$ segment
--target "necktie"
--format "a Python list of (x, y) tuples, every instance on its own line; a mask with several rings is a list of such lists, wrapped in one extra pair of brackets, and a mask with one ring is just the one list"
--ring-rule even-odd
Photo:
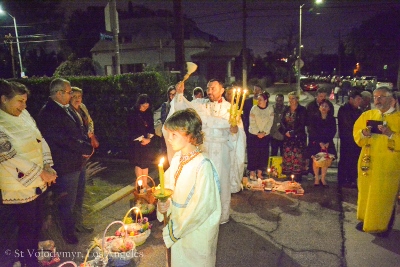
[(76, 122), (75, 119), (69, 110), (68, 107), (65, 106), (63, 107), (66, 112), (73, 120), (74, 121)]

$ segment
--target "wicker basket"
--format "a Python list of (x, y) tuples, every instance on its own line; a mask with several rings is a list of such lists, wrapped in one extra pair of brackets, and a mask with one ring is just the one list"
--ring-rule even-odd
[(333, 158), (326, 158), (323, 160), (318, 160), (314, 157), (313, 156), (313, 160), (316, 166), (318, 167), (325, 168), (323, 167), (328, 167), (332, 164)]
[[(103, 235), (101, 248), (105, 257), (108, 257), (112, 262), (113, 266), (124, 266), (128, 264), (135, 256), (136, 258), (136, 243), (135, 243), (133, 238), (129, 236), (124, 237), (116, 236), (106, 236), (107, 230), (114, 224), (118, 223), (122, 225), (122, 229), (124, 229), (126, 235), (127, 233), (124, 228), (125, 224), (121, 221), (115, 221), (110, 224), (107, 227)], [(133, 242), (133, 246), (131, 250), (120, 252), (113, 252), (112, 249), (112, 241), (117, 239), (120, 240), (125, 238), (129, 239)], [(112, 239), (110, 241), (106, 241), (110, 239)]]
[[(151, 230), (149, 227), (148, 229), (144, 231), (144, 232), (137, 235), (131, 236), (130, 236), (134, 241), (137, 247), (138, 246), (143, 245), (149, 236), (150, 236)], [(128, 228), (132, 227), (133, 228), (142, 228), (142, 224), (137, 222), (137, 215), (140, 215), (140, 218), (143, 219), (142, 213), (141, 212), (139, 208), (135, 207), (134, 207), (130, 209), (129, 210), (124, 217), (123, 222), (125, 223), (131, 211), (136, 210), (137, 212), (135, 223), (126, 224), (124, 225)]]
[[(150, 176), (146, 175), (141, 175), (136, 179), (135, 186), (133, 192), (135, 199), (142, 199), (146, 201), (146, 202), (150, 204), (154, 204), (156, 202), (156, 198), (154, 197), (155, 183), (153, 179)], [(146, 188), (146, 192), (140, 192), (140, 187), (139, 189), (138, 181), (143, 180), (144, 177), (147, 177), (152, 182), (153, 186), (149, 188)]]

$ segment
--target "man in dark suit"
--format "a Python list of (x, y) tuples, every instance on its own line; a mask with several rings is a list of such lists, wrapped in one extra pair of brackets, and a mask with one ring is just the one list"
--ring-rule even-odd
[(50, 96), (47, 103), (42, 107), (37, 119), (38, 127), (49, 145), (53, 158), (54, 164), (54, 168), (57, 172), (58, 178), (54, 188), (58, 203), (59, 214), (63, 237), (67, 243), (72, 244), (78, 243), (78, 239), (75, 234), (75, 220), (73, 213), (75, 205), (82, 205), (84, 192), (85, 183), (84, 179), (79, 179), (80, 173), (85, 160), (93, 153), (93, 149), (81, 123), (79, 119), (69, 107), (69, 102), (71, 98), (72, 90), (69, 82), (65, 79), (57, 78), (50, 83)]

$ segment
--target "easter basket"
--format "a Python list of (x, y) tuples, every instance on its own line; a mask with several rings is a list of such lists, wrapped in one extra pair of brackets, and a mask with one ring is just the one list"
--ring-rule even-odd
[[(136, 246), (139, 246), (145, 243), (145, 242), (150, 235), (151, 233), (151, 224), (149, 223), (147, 218), (143, 216), (139, 208), (135, 207), (133, 207), (127, 212), (123, 220), (125, 229), (120, 228), (115, 234), (117, 236), (123, 233), (124, 229), (125, 230), (127, 235), (134, 240)], [(135, 211), (136, 215), (135, 223), (133, 220), (129, 215), (133, 211)], [(138, 214), (140, 217), (140, 219), (138, 219)]]
[(314, 162), (317, 167), (322, 167), (320, 168), (327, 167), (331, 166), (332, 162), (335, 158), (334, 155), (328, 153), (324, 151), (318, 153), (312, 157)]
[[(136, 180), (134, 190), (133, 189), (133, 194), (136, 200), (143, 200), (150, 204), (155, 204), (156, 202), (156, 198), (154, 197), (155, 183), (153, 179), (150, 176), (146, 175), (140, 175)], [(151, 187), (142, 187), (143, 179), (146, 177), (151, 181), (152, 185)]]
[[(131, 260), (137, 255), (136, 250), (136, 244), (134, 241), (133, 237), (129, 236), (127, 233), (125, 225), (122, 221), (115, 221), (108, 225), (103, 234), (103, 238), (99, 242), (95, 242), (101, 250), (102, 259), (105, 260), (108, 258), (112, 263), (112, 266), (124, 266), (130, 263)], [(106, 236), (107, 231), (112, 225), (117, 223), (122, 225), (122, 232), (117, 236)]]

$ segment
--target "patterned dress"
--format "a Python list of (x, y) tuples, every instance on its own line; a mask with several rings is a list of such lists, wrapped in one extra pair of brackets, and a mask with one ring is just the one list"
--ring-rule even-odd
[[(296, 175), (300, 175), (306, 172), (308, 164), (304, 156), (305, 151), (306, 147), (306, 141), (307, 137), (305, 131), (306, 110), (304, 106), (298, 105), (295, 111), (291, 111), (290, 107), (286, 107), (283, 113), (281, 132), (284, 136), (283, 146), (282, 169), (283, 174), (289, 175), (293, 174)], [(290, 132), (291, 137), (287, 137), (285, 133)]]

